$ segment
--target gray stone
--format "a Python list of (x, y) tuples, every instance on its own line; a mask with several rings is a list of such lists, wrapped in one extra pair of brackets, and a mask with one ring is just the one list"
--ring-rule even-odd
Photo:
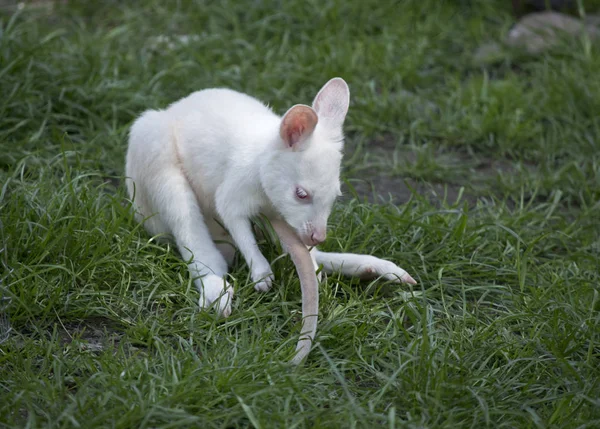
[(586, 33), (592, 38), (596, 38), (600, 36), (600, 30), (595, 26), (573, 17), (563, 14), (550, 11), (534, 13), (525, 16), (510, 30), (506, 38), (505, 43), (510, 47), (522, 49), (531, 54), (537, 54), (557, 45), (563, 37), (571, 38), (579, 36)]
[(494, 63), (500, 61), (505, 57), (505, 53), (500, 44), (496, 42), (489, 42), (481, 45), (477, 48), (473, 55), (473, 62), (478, 65), (483, 64), (487, 64)]
[(600, 15), (599, 15), (593, 14), (595, 15), (586, 15), (584, 18), (584, 22), (586, 26), (591, 26), (596, 28), (600, 28)]

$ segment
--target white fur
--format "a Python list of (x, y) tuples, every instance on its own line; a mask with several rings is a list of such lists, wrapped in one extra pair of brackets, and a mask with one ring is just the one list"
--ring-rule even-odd
[[(269, 263), (259, 251), (249, 219), (261, 213), (271, 219), (281, 218), (297, 232), (305, 244), (312, 245), (325, 239), (327, 220), (336, 196), (340, 194), (339, 176), (343, 143), (342, 126), (349, 106), (349, 89), (342, 79), (336, 78), (329, 81), (318, 94), (311, 107), (299, 105), (291, 108), (282, 119), (255, 98), (227, 89), (208, 89), (194, 93), (161, 111), (148, 110), (136, 120), (131, 129), (126, 164), (127, 187), (134, 204), (138, 221), (142, 221), (151, 235), (168, 234), (173, 237), (183, 258), (189, 262), (189, 268), (201, 295), (200, 306), (204, 308), (214, 303), (224, 316), (231, 314), (232, 287), (224, 280), (236, 246), (247, 261), (256, 290), (268, 291), (274, 278)], [(364, 255), (329, 254), (315, 250), (311, 252), (317, 264), (323, 264), (326, 271), (340, 270), (348, 275), (391, 275), (407, 282), (415, 282), (406, 272), (390, 262)], [(295, 195), (297, 186), (307, 191), (311, 197), (303, 201)]]

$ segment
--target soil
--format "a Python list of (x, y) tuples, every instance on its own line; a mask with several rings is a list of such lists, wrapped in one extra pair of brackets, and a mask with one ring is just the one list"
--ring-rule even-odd
[(118, 329), (115, 323), (108, 319), (100, 317), (93, 317), (76, 321), (72, 321), (62, 324), (59, 333), (62, 344), (67, 345), (72, 343), (76, 340), (78, 346), (83, 350), (94, 352), (102, 352), (106, 347), (117, 348), (122, 334), (122, 329)]
[[(390, 173), (380, 166), (348, 173), (348, 183), (343, 184), (342, 189), (344, 196), (341, 200), (347, 200), (354, 197), (351, 186), (359, 199), (375, 203), (384, 203), (403, 204), (416, 197), (425, 198), (433, 204), (438, 205), (445, 201), (450, 204), (460, 199), (474, 206), (478, 200), (496, 194), (492, 184), (499, 175), (512, 174), (516, 171), (515, 165), (507, 160), (497, 160), (479, 155), (476, 157), (466, 151), (437, 148), (430, 154), (451, 172), (446, 180), (426, 180), (396, 173)], [(370, 141), (366, 146), (374, 159), (390, 159), (394, 157), (410, 165), (417, 163), (417, 153), (409, 147), (398, 145), (393, 137), (389, 136)]]

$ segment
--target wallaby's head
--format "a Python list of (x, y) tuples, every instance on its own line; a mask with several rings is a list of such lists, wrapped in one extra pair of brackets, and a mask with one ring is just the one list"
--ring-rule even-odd
[(343, 144), (343, 135), (342, 126), (349, 107), (349, 88), (342, 78), (334, 78), (325, 84), (315, 97), (312, 107), (305, 105), (295, 105), (286, 112), (280, 123), (278, 144), (261, 171), (261, 179), (266, 193), (275, 208), (289, 225), (295, 229), (304, 243), (309, 246), (318, 244), (325, 240), (327, 229), (327, 221), (336, 197), (340, 195), (340, 183), (339, 178)]

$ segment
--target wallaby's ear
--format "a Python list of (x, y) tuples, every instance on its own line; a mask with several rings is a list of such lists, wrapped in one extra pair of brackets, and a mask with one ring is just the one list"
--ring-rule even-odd
[(342, 126), (349, 107), (350, 98), (350, 94), (348, 86), (342, 78), (336, 77), (327, 82), (318, 93), (313, 102), (313, 107), (320, 119), (325, 121), (329, 124), (335, 126)]
[(315, 111), (311, 107), (304, 105), (295, 105), (286, 112), (281, 122), (280, 129), (280, 136), (287, 145), (295, 150), (297, 149), (304, 140), (312, 134), (318, 122), (318, 117)]

